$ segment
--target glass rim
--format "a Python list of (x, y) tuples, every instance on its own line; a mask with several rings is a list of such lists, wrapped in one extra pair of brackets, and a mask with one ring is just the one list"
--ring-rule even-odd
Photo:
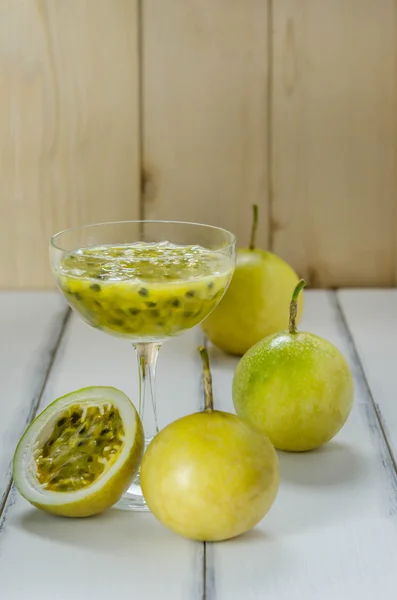
[(131, 220), (113, 221), (94, 223), (86, 225), (79, 225), (59, 231), (50, 238), (50, 243), (52, 247), (65, 253), (67, 250), (56, 243), (57, 238), (67, 233), (71, 233), (75, 231), (108, 225), (149, 224), (160, 224), (187, 225), (210, 229), (225, 233), (232, 239), (226, 246), (219, 247), (223, 250), (231, 248), (237, 244), (237, 236), (229, 230), (218, 226), (201, 223), (185, 221), (169, 220), (137, 219), (139, 220)]

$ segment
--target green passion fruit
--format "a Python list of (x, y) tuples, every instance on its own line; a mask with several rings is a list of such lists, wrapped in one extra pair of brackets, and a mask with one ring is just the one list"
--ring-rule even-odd
[(236, 369), (233, 382), (233, 399), (236, 413), (253, 427), (267, 435), (278, 450), (290, 451), (305, 451), (317, 448), (331, 440), (343, 426), (352, 409), (354, 394), (352, 375), (346, 360), (339, 350), (328, 341), (311, 333), (298, 331), (296, 327), (296, 318), (298, 307), (298, 297), (305, 283), (302, 279), (295, 288), (290, 305), (289, 330), (280, 332), (261, 340), (243, 356)]

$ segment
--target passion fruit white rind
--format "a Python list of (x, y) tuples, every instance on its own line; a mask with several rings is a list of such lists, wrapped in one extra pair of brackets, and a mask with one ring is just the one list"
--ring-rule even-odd
[[(45, 409), (29, 426), (18, 444), (13, 461), (13, 476), (17, 489), (25, 499), (38, 508), (48, 512), (68, 517), (86, 517), (102, 512), (117, 502), (132, 482), (139, 468), (144, 449), (144, 436), (142, 424), (134, 405), (124, 393), (112, 387), (97, 386), (84, 388), (57, 399)], [(117, 423), (112, 429), (112, 419)], [(93, 473), (91, 465), (97, 469)]]

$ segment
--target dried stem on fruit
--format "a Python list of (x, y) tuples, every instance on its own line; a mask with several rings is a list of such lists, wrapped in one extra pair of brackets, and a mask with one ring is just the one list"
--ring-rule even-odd
[(253, 250), (255, 249), (256, 235), (257, 228), (258, 222), (258, 205), (254, 204), (252, 208), (253, 208), (253, 217), (251, 233), (249, 249)]
[(204, 410), (207, 412), (213, 411), (213, 401), (212, 378), (210, 368), (209, 358), (207, 350), (204, 346), (201, 346), (197, 349), (200, 353), (203, 365), (203, 380), (205, 400), (205, 406)]

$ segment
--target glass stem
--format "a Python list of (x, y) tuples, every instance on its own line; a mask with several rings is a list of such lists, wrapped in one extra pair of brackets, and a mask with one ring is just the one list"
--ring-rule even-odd
[(155, 394), (155, 378), (157, 359), (161, 344), (155, 343), (138, 343), (134, 345), (137, 354), (139, 377), (139, 399), (138, 412), (143, 424), (145, 439), (145, 447), (149, 444), (151, 440), (159, 431), (157, 415), (156, 399)]

